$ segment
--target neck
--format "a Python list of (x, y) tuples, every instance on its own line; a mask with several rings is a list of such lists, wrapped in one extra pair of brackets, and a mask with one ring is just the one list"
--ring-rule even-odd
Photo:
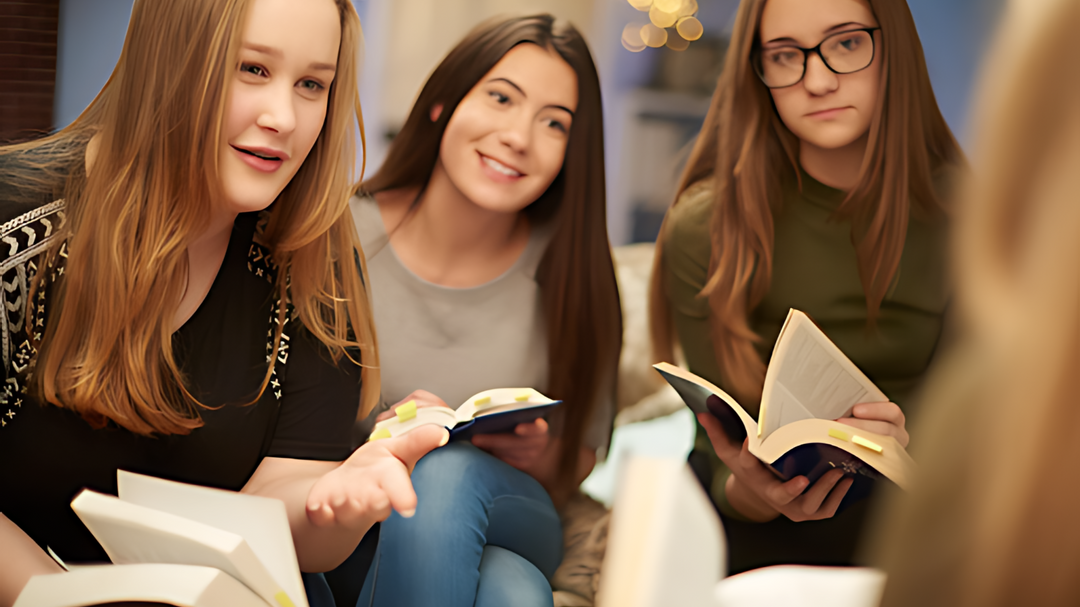
[(212, 213), (209, 225), (202, 233), (198, 235), (189, 247), (189, 249), (199, 249), (208, 246), (213, 247), (216, 243), (219, 247), (223, 241), (227, 244), (238, 213), (216, 209)]
[(448, 266), (457, 261), (476, 259), (486, 259), (503, 255), (509, 249), (514, 249), (520, 240), (523, 232), (527, 235), (528, 228), (522, 212), (503, 212), (484, 208), (474, 203), (457, 188), (450, 179), (440, 161), (436, 166), (412, 216), (402, 227), (414, 247), (422, 248), (429, 259), (443, 259)]
[(800, 164), (807, 174), (825, 185), (848, 192), (857, 185), (869, 135), (865, 134), (857, 140), (843, 147), (829, 149), (816, 146), (800, 139)]

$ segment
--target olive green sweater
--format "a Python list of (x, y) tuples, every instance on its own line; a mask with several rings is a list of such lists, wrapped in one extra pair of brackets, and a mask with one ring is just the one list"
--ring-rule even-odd
[[(911, 217), (899, 270), (881, 307), (876, 326), (870, 329), (865, 295), (859, 278), (850, 222), (832, 218), (846, 193), (827, 186), (801, 172), (802, 190), (794, 179), (785, 186), (783, 203), (774, 214), (773, 278), (768, 294), (750, 314), (750, 326), (761, 338), (756, 347), (766, 362), (790, 307), (805, 311), (853, 362), (911, 417), (911, 398), (932, 359), (941, 334), (948, 295), (946, 275), (946, 221), (921, 221)], [(707, 280), (711, 249), (709, 236), (714, 202), (711, 182), (705, 180), (688, 188), (669, 212), (663, 233), (664, 281), (676, 331), (690, 370), (724, 388), (728, 383), (719, 370), (711, 338), (708, 301), (699, 295)], [(728, 473), (699, 427), (693, 458), (708, 462), (710, 494), (724, 516), (731, 551), (730, 568), (735, 571), (776, 563), (845, 564), (852, 561), (866, 505), (859, 503), (828, 522), (794, 523), (784, 517), (766, 524), (748, 523), (725, 501), (724, 488)], [(760, 403), (742, 403), (754, 416)]]

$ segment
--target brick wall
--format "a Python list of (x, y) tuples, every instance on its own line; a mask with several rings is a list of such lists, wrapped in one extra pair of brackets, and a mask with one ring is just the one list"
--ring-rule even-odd
[(53, 126), (53, 99), (55, 86), (59, 0), (0, 0), (0, 142), (27, 138), (51, 130)]

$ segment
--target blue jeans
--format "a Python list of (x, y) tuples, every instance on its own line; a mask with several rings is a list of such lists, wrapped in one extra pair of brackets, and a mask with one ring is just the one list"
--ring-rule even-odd
[(383, 523), (378, 550), (362, 589), (358, 607), (494, 607), (551, 607), (553, 603), (549, 581), (562, 559), (562, 532), (559, 518), (546, 491), (533, 478), (465, 442), (456, 442), (427, 454), (417, 465), (411, 478), (419, 500), (415, 516), (407, 520), (394, 513)]

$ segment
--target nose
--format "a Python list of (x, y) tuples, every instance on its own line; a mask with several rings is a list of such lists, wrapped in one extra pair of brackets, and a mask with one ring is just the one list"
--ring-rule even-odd
[(256, 123), (259, 127), (281, 133), (289, 133), (296, 127), (296, 112), (294, 104), (293, 90), (291, 86), (271, 86), (264, 87), (264, 94), (261, 99), (261, 106)]
[(838, 75), (831, 71), (825, 64), (822, 58), (816, 53), (808, 53), (803, 81), (803, 85), (807, 91), (812, 95), (819, 96), (825, 95), (834, 91), (838, 88), (839, 84)]
[(499, 142), (508, 147), (516, 154), (522, 154), (527, 150), (531, 141), (531, 132), (532, 122), (525, 112), (514, 112), (513, 115), (507, 116), (506, 122), (502, 126), (499, 132)]

